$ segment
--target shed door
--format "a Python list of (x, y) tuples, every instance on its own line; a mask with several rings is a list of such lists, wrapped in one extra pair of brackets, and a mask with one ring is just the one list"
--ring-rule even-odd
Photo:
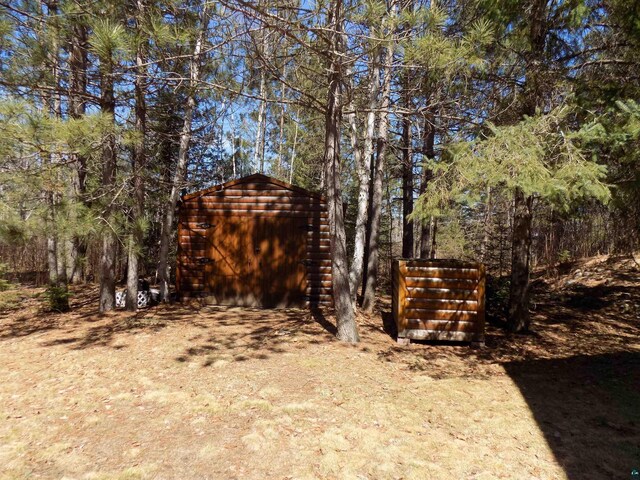
[(302, 306), (305, 300), (306, 280), (306, 269), (304, 262), (306, 255), (306, 219), (286, 217), (263, 217), (257, 219), (256, 240), (255, 251), (261, 287), (262, 305), (268, 307)]
[(306, 279), (304, 262), (306, 254), (306, 219), (286, 217), (256, 217), (246, 216), (228, 217), (216, 216), (212, 222), (215, 226), (211, 232), (211, 258), (213, 262), (207, 280), (208, 288), (215, 303), (231, 305), (276, 307), (303, 306), (305, 299)]
[(251, 240), (254, 234), (254, 218), (246, 216), (227, 217), (221, 216), (214, 216), (211, 221), (214, 226), (211, 230), (211, 266), (206, 282), (214, 303), (228, 305), (261, 306), (261, 297), (256, 276), (257, 265)]

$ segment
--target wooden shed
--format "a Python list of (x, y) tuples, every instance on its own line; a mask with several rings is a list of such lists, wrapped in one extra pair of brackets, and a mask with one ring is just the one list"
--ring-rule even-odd
[(295, 307), (331, 304), (331, 270), (329, 225), (325, 198), (320, 195), (264, 175), (255, 174), (183, 196), (179, 214), (176, 282), (178, 294), (182, 297), (205, 297), (209, 302), (222, 305), (270, 307)]
[(480, 263), (451, 260), (417, 260), (396, 260), (393, 265), (392, 280), (393, 287), (392, 298), (392, 310), (397, 329), (399, 343), (407, 343), (412, 339), (484, 342), (485, 314), (485, 267)]

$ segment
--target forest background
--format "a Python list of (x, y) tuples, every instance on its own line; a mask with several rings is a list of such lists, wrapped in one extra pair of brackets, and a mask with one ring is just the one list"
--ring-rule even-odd
[(640, 4), (621, 0), (327, 1), (154, 1), (2, 0), (0, 6), (0, 259), (13, 280), (47, 282), (53, 308), (68, 309), (69, 284), (90, 281), (100, 282), (100, 311), (114, 309), (116, 282), (128, 284), (127, 308), (134, 309), (139, 277), (160, 283), (162, 296), (168, 299), (175, 256), (175, 214), (181, 194), (258, 172), (326, 194), (330, 209), (334, 298), (340, 339), (358, 340), (354, 309), (373, 310), (377, 292), (388, 285), (391, 259), (404, 257), (475, 259), (484, 263), (504, 293), (508, 326), (513, 332), (529, 329), (530, 269), (540, 265), (553, 270), (561, 262), (601, 253), (628, 253), (638, 248), (640, 233), (640, 67)]

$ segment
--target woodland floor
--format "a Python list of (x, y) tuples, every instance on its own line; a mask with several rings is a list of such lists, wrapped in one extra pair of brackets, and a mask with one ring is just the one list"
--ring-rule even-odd
[(600, 258), (574, 266), (554, 281), (537, 282), (533, 334), (507, 337), (499, 327), (488, 325), (487, 348), (474, 350), (465, 345), (413, 344), (399, 347), (391, 335), (388, 299), (381, 301), (381, 314), (359, 319), (363, 342), (353, 347), (333, 340), (332, 318), (297, 310), (270, 311), (251, 309), (187, 306), (155, 307), (133, 316), (122, 312), (100, 318), (96, 313), (95, 288), (73, 294), (71, 314), (53, 314), (43, 311), (42, 289), (22, 289), (0, 293), (0, 478), (133, 479), (266, 479), (323, 478), (356, 479), (631, 478), (631, 470), (640, 466), (640, 274), (633, 260)]

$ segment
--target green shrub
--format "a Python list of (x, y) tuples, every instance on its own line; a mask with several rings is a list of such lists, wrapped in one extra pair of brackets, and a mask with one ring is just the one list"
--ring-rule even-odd
[(67, 288), (53, 285), (50, 285), (45, 292), (45, 296), (49, 305), (50, 310), (56, 312), (64, 312), (69, 311), (69, 299), (71, 295)]
[(510, 293), (510, 280), (509, 276), (496, 277), (488, 275), (487, 277), (486, 290), (486, 310), (488, 319), (499, 322), (506, 321), (508, 305)]
[(0, 311), (5, 311), (14, 310), (20, 307), (20, 296), (17, 290), (9, 290), (7, 291), (0, 291)]
[(561, 263), (565, 263), (571, 260), (571, 253), (567, 250), (562, 250), (558, 255), (558, 261)]
[(9, 289), (12, 285), (11, 284), (5, 277), (8, 269), (6, 265), (7, 264), (0, 263), (0, 291), (5, 291)]

